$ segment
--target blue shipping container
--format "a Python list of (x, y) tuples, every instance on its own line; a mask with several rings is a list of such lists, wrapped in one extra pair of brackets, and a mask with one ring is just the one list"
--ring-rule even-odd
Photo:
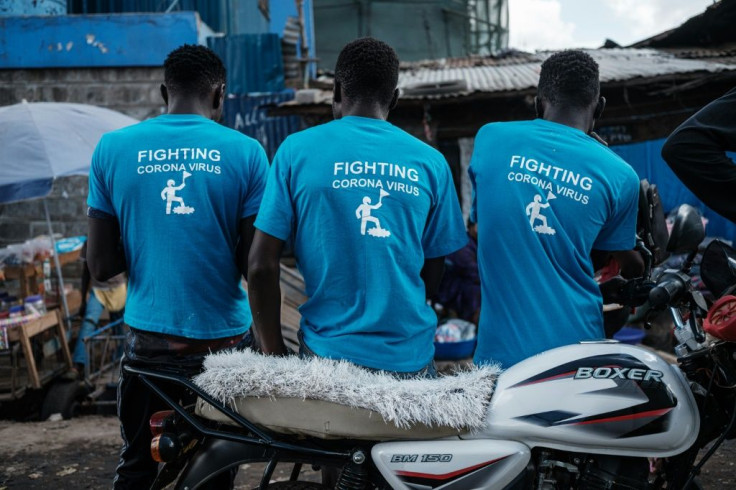
[(65, 68), (82, 67), (162, 66), (167, 53), (185, 43), (194, 44), (198, 43), (198, 20), (196, 12), (179, 12), (168, 14), (122, 14), (98, 15), (0, 17), (0, 68), (7, 69), (60, 67)]
[(227, 31), (227, 24), (228, 6), (221, 0), (180, 0), (176, 1), (170, 0), (166, 1), (158, 0), (68, 0), (68, 14), (99, 14), (122, 13), (163, 13), (173, 6), (171, 11), (175, 12), (184, 11), (197, 11), (203, 22), (216, 31)]
[(293, 99), (295, 94), (292, 90), (275, 93), (258, 93), (227, 97), (225, 102), (223, 115), (226, 125), (260, 141), (271, 161), (279, 146), (288, 135), (300, 130), (300, 116), (290, 116), (268, 117), (267, 112), (268, 106), (276, 105)]
[(244, 94), (256, 92), (281, 92), (284, 88), (284, 73), (280, 37), (275, 34), (245, 34), (230, 36), (208, 38), (208, 44), (221, 58), (227, 68), (227, 92), (231, 94)]

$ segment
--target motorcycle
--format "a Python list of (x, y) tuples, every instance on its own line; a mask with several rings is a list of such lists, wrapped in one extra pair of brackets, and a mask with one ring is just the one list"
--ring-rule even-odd
[[(410, 431), (404, 440), (323, 439), (309, 435), (286, 435), (268, 428), (268, 423), (236, 410), (234, 404), (220, 402), (190, 380), (173, 372), (126, 367), (172, 407), (151, 417), (152, 456), (163, 464), (153, 488), (162, 488), (176, 480), (175, 488), (194, 490), (224, 472), (246, 463), (267, 462), (258, 489), (325, 489), (322, 484), (298, 481), (303, 466), (339, 469), (335, 489), (565, 489), (697, 489), (699, 471), (725, 439), (736, 435), (736, 343), (706, 337), (701, 324), (709, 307), (702, 295), (692, 287), (688, 274), (704, 232), (698, 211), (685, 204), (679, 211), (668, 245), (669, 252), (690, 254), (680, 269), (664, 271), (655, 283), (641, 281), (628, 289), (629, 296), (640, 296), (645, 290), (653, 310), (666, 308), (671, 312), (677, 341), (677, 365), (669, 364), (652, 351), (610, 340), (583, 342), (550, 350), (511, 366), (498, 377), (481, 429), (471, 432), (412, 440)], [(167, 383), (183, 384), (200, 398), (199, 407), (178, 405), (160, 386)], [(730, 271), (717, 267), (714, 290), (725, 291), (736, 283), (736, 257), (718, 258)], [(269, 483), (278, 463), (294, 464), (289, 482)], [(208, 404), (220, 417), (202, 416), (201, 403)], [(706, 252), (701, 263), (703, 271), (709, 270), (709, 260), (719, 254)], [(712, 442), (710, 447), (696, 465), (698, 452)]]

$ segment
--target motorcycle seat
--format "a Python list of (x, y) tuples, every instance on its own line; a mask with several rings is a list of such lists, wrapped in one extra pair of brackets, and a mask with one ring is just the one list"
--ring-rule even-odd
[[(321, 400), (294, 398), (268, 398), (242, 397), (234, 400), (230, 405), (235, 411), (260, 427), (282, 434), (313, 437), (323, 439), (349, 439), (378, 441), (434, 439), (455, 436), (468, 430), (445, 426), (434, 426), (418, 423), (409, 427), (398, 427), (392, 423), (386, 422), (380, 414), (364, 408), (357, 408)], [(197, 415), (228, 425), (238, 425), (225, 415), (200, 398), (195, 406)]]
[[(388, 374), (369, 371), (348, 362), (319, 358), (310, 358), (266, 356), (248, 350), (212, 354), (205, 359), (203, 373), (194, 378), (194, 382), (219, 403), (225, 404), (253, 423), (276, 432), (329, 439), (338, 438), (377, 440), (416, 439), (433, 439), (456, 435), (483, 427), (494, 385), (500, 369), (494, 366), (477, 367), (434, 379), (418, 379), (400, 380)], [(228, 424), (236, 423), (201, 399), (196, 404), (197, 415)]]

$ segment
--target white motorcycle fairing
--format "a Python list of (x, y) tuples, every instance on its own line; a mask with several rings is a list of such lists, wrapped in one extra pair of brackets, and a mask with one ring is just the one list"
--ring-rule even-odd
[(695, 442), (699, 429), (699, 416), (693, 395), (681, 371), (652, 352), (645, 349), (624, 344), (601, 341), (566, 346), (547, 351), (512, 366), (500, 376), (490, 404), (486, 427), (478, 432), (461, 436), (470, 439), (500, 439), (518, 441), (531, 448), (542, 447), (575, 452), (628, 456), (665, 457), (681, 453)]
[(530, 458), (529, 448), (517, 442), (484, 440), (465, 441), (456, 438), (431, 441), (388, 442), (376, 444), (371, 451), (372, 459), (380, 472), (394, 490), (422, 490), (439, 488), (449, 490), (462, 490), (496, 488), (502, 488), (510, 483), (525, 470)]

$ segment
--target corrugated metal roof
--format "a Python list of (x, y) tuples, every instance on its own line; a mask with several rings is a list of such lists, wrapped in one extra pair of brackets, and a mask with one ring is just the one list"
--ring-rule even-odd
[(508, 51), (494, 56), (473, 56), (458, 58), (447, 58), (405, 62), (400, 62), (400, 70), (404, 71), (409, 70), (423, 68), (432, 68), (436, 69), (447, 68), (457, 68), (481, 66), (499, 66), (521, 64), (521, 63), (538, 61), (541, 58), (539, 54), (513, 50)]
[(698, 59), (706, 59), (732, 65), (734, 57), (736, 57), (736, 43), (732, 43), (710, 48), (696, 47), (659, 48), (663, 51), (674, 55), (679, 58)]
[[(434, 99), (469, 95), (475, 93), (496, 93), (522, 91), (534, 89), (537, 85), (542, 62), (555, 52), (522, 53), (518, 52), (499, 57), (476, 57), (420, 61), (401, 64), (398, 87), (402, 90), (402, 99)], [(736, 71), (736, 65), (728, 63), (728, 57), (714, 60), (684, 58), (669, 52), (651, 49), (620, 48), (616, 49), (594, 49), (586, 50), (599, 64), (601, 83), (622, 82), (639, 79), (648, 79), (662, 76)], [(310, 101), (302, 103), (291, 101), (284, 105), (305, 105), (331, 103), (331, 93), (326, 90)]]
[[(458, 60), (440, 60), (430, 63), (416, 63), (404, 65), (400, 75), (399, 86), (407, 97), (436, 97), (464, 95), (477, 92), (500, 92), (526, 90), (536, 87), (542, 62), (554, 52), (542, 52), (531, 55), (527, 53), (515, 58), (508, 58), (491, 63), (480, 60), (467, 59), (462, 62)], [(586, 51), (599, 63), (601, 82), (613, 82), (661, 76), (701, 72), (710, 73), (736, 70), (735, 66), (697, 59), (683, 59), (666, 52), (649, 49), (592, 49)], [(432, 85), (446, 85), (434, 94), (429, 93)], [(454, 90), (450, 82), (455, 82), (458, 90)], [(461, 81), (465, 81), (465, 87), (461, 88)]]
[(665, 75), (694, 73), (698, 72), (713, 73), (736, 70), (736, 67), (723, 64), (700, 60), (679, 58), (669, 53), (651, 49), (613, 49), (609, 50), (589, 50), (588, 52), (599, 64), (601, 75), (601, 82), (623, 81), (638, 78), (647, 78)]

